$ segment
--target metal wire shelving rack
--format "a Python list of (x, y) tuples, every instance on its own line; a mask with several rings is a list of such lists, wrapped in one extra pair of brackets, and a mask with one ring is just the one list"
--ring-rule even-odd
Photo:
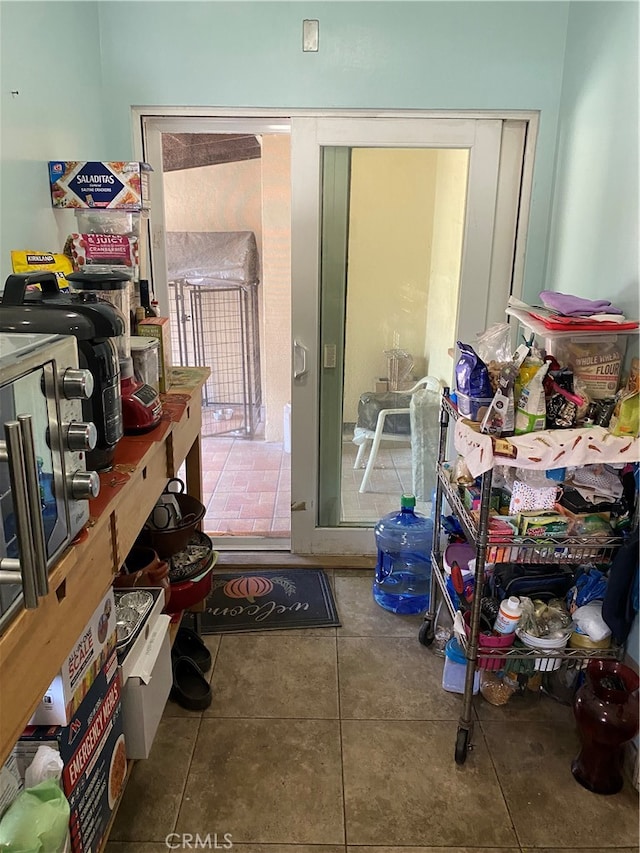
[[(441, 539), (441, 517), (444, 500), (458, 519), (468, 541), (476, 549), (475, 590), (483, 589), (485, 581), (485, 564), (507, 562), (515, 563), (578, 565), (582, 563), (608, 563), (624, 540), (619, 536), (595, 537), (573, 536), (536, 538), (519, 536), (497, 538), (489, 533), (489, 520), (493, 470), (489, 469), (481, 477), (480, 510), (472, 514), (463, 503), (444, 463), (450, 421), (459, 419), (458, 411), (449, 396), (449, 389), (445, 388), (441, 399), (434, 521), (430, 605), (419, 634), (420, 642), (429, 646), (433, 641), (439, 601), (443, 601), (453, 620), (457, 611), (448, 590)], [(475, 595), (471, 608), (469, 635), (462, 643), (467, 659), (465, 686), (455, 745), (455, 762), (463, 765), (470, 749), (473, 730), (473, 685), (479, 657), (498, 657), (505, 660), (561, 659), (580, 663), (592, 658), (622, 658), (624, 648), (617, 646), (601, 649), (569, 648), (547, 651), (519, 646), (494, 652), (483, 648), (479, 655), (479, 641), (482, 595)]]

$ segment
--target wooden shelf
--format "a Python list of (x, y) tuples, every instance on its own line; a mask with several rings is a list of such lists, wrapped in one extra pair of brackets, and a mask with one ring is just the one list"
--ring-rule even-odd
[(90, 502), (90, 522), (50, 572), (50, 593), (44, 597), (36, 610), (22, 610), (6, 627), (0, 638), (0, 683), (3, 687), (0, 697), (0, 763), (4, 762), (89, 618), (108, 589), (168, 479), (175, 476), (181, 464), (186, 461), (188, 492), (201, 500), (200, 448), (199, 433), (202, 386), (208, 376), (207, 368), (178, 368), (177, 377), (180, 383), (163, 396), (164, 415), (158, 427), (146, 435), (123, 438), (117, 448), (113, 470), (101, 476), (101, 492), (98, 499)]

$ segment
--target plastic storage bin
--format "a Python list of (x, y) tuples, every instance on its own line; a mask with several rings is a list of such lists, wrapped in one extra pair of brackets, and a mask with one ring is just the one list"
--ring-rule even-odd
[[(467, 663), (465, 655), (457, 640), (454, 636), (447, 643), (445, 647), (445, 660), (442, 683), (443, 689), (447, 691), (462, 694), (464, 694)], [(479, 693), (480, 679), (480, 673), (476, 669), (473, 685), (473, 694)]]

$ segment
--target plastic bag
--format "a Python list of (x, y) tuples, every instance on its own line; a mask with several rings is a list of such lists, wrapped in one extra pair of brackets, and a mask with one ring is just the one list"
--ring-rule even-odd
[(610, 424), (609, 430), (613, 435), (623, 437), (637, 437), (639, 433), (640, 421), (640, 396), (637, 391), (626, 396), (618, 403)]
[(489, 327), (485, 332), (478, 336), (475, 349), (481, 359), (487, 364), (492, 360), (500, 363), (510, 361), (512, 353), (511, 338), (511, 326), (507, 323), (498, 323)]
[(0, 852), (5, 853), (62, 853), (66, 843), (70, 813), (69, 803), (56, 781), (49, 779), (32, 788), (24, 790), (11, 805), (0, 822)]
[(591, 602), (577, 609), (573, 614), (573, 621), (577, 627), (579, 633), (586, 634), (592, 642), (598, 643), (604, 640), (612, 634), (602, 615), (602, 601), (591, 601)]
[(576, 610), (595, 600), (603, 600), (606, 593), (607, 587), (607, 578), (602, 572), (594, 567), (588, 567), (579, 573), (574, 584), (566, 595), (566, 602), (569, 613), (574, 614)]
[(571, 623), (571, 617), (564, 609), (563, 602), (559, 599), (552, 599), (548, 604), (525, 597), (519, 597), (522, 610), (522, 616), (517, 630), (519, 634), (525, 632), (535, 637), (544, 637), (555, 638), (567, 634), (567, 630)]
[(38, 748), (29, 767), (26, 768), (25, 775), (25, 788), (29, 789), (34, 787), (44, 781), (52, 779), (58, 783), (61, 778), (64, 764), (59, 751), (45, 744), (41, 744)]

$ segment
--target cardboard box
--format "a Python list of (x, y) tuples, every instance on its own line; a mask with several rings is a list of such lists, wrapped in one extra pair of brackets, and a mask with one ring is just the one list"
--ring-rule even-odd
[(10, 754), (5, 763), (0, 769), (0, 818), (17, 797), (23, 788), (23, 781), (20, 777), (15, 754)]
[(149, 195), (148, 174), (152, 169), (147, 163), (117, 161), (101, 162), (97, 161), (49, 161), (49, 175), (53, 208), (85, 208), (113, 209), (137, 211), (149, 208)]
[(151, 629), (141, 652), (127, 668), (129, 675), (123, 686), (123, 717), (128, 759), (144, 759), (148, 758), (172, 685), (172, 667), (169, 634), (170, 616), (160, 615), (151, 621)]
[(64, 662), (60, 671), (50, 686), (29, 722), (29, 725), (67, 725), (87, 694), (94, 680), (115, 648), (117, 636), (115, 602), (111, 587), (98, 606)]
[(172, 381), (171, 369), (172, 365), (171, 340), (170, 322), (168, 318), (152, 317), (148, 317), (138, 323), (137, 328), (137, 336), (150, 337), (157, 339), (160, 344), (160, 375), (159, 380), (161, 393), (166, 393), (170, 388)]
[(21, 775), (31, 762), (39, 746), (44, 743), (58, 750), (63, 761), (62, 786), (71, 808), (70, 825), (72, 853), (95, 853), (99, 848), (114, 808), (122, 791), (127, 771), (126, 750), (121, 699), (121, 684), (116, 655), (114, 651), (99, 673), (68, 726), (27, 727), (15, 748)]

